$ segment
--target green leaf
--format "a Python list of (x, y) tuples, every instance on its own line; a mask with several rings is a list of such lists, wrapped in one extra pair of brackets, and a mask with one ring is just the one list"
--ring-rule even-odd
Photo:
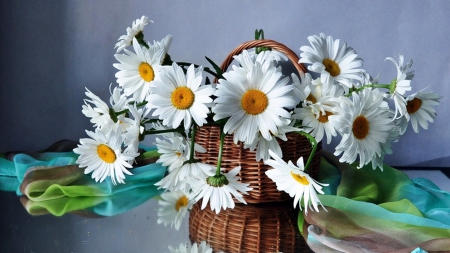
[(213, 67), (217, 74), (218, 78), (223, 78), (223, 72), (218, 65), (213, 62), (212, 60), (205, 56), (205, 57), (207, 60)]

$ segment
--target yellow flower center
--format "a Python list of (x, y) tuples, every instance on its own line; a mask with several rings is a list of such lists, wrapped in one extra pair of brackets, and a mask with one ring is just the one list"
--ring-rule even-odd
[(412, 114), (418, 111), (420, 108), (422, 104), (422, 100), (417, 98), (415, 98), (412, 100), (407, 102), (407, 112), (410, 114)]
[(154, 73), (154, 71), (151, 65), (145, 62), (142, 62), (139, 67), (139, 72), (141, 77), (147, 82), (153, 81), (155, 76)]
[(312, 102), (310, 103), (316, 104), (317, 103), (317, 99), (311, 94), (309, 94), (307, 98), (306, 99), (306, 100)]
[(294, 174), (292, 171), (290, 172), (292, 177), (298, 182), (301, 184), (307, 186), (305, 185), (309, 185), (309, 181), (308, 180), (305, 176), (300, 176), (302, 175)]
[(244, 110), (249, 114), (254, 115), (260, 114), (260, 113), (264, 112), (268, 105), (268, 99), (266, 95), (266, 94), (259, 90), (248, 90), (243, 96), (241, 100), (241, 105)]
[(370, 125), (369, 121), (363, 116), (358, 116), (354, 121), (352, 126), (352, 130), (353, 134), (356, 138), (361, 140), (366, 138), (365, 137), (369, 134)]
[(182, 86), (177, 88), (172, 92), (171, 97), (171, 101), (174, 106), (178, 109), (187, 109), (191, 107), (193, 103), (195, 98), (195, 94), (189, 88), (185, 86)]
[(101, 160), (102, 159), (104, 162), (109, 163), (114, 163), (116, 159), (116, 155), (114, 151), (108, 146), (104, 144), (101, 144), (97, 146), (97, 153)]
[(325, 111), (325, 113), (324, 115), (321, 111), (318, 119), (319, 122), (324, 123), (328, 122), (329, 120), (328, 121), (328, 116), (333, 115), (334, 114), (328, 111)]
[(188, 204), (188, 198), (184, 195), (178, 199), (175, 205), (175, 208), (177, 212), (181, 209), (179, 208), (186, 207)]
[(322, 62), (325, 67), (325, 70), (330, 73), (330, 75), (334, 77), (339, 75), (340, 73), (340, 68), (338, 64), (334, 61), (330, 59), (324, 59), (323, 62)]

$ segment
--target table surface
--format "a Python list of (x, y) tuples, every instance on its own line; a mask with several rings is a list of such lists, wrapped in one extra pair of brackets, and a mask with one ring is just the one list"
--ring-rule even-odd
[[(137, 207), (124, 213), (115, 216), (102, 218), (94, 218), (71, 214), (66, 214), (60, 217), (50, 215), (32, 216), (25, 210), (16, 194), (12, 192), (0, 192), (1, 213), (0, 224), (0, 234), (2, 242), (0, 246), (0, 252), (12, 253), (67, 252), (128, 252), (169, 252), (168, 246), (176, 247), (180, 244), (189, 240), (188, 223), (187, 216), (183, 221), (179, 231), (161, 224), (157, 224), (157, 212), (158, 204), (156, 200), (152, 199)], [(402, 170), (412, 178), (421, 177), (428, 178), (443, 190), (450, 191), (450, 180), (441, 170)]]

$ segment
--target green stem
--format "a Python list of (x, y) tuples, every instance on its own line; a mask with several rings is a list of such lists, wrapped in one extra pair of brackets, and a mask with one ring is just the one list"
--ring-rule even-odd
[(221, 125), (220, 129), (221, 133), (220, 140), (220, 146), (218, 156), (218, 158), (216, 170), (216, 176), (220, 175), (220, 171), (222, 159), (223, 148), (225, 136), (226, 135), (223, 131), (223, 125)]
[(353, 92), (358, 92), (366, 88), (383, 88), (390, 89), (390, 85), (388, 84), (366, 84), (368, 85), (364, 85), (356, 89), (351, 89), (349, 93), (348, 95), (347, 93), (347, 97), (350, 97)]
[(195, 120), (191, 129), (191, 138), (190, 153), (189, 162), (194, 162), (195, 143), (195, 138), (197, 127), (197, 123), (196, 125)]
[[(221, 76), (211, 70), (207, 67), (203, 67), (203, 71), (204, 71), (214, 76), (214, 77), (221, 78)], [(183, 62), (176, 62), (178, 65), (183, 66), (188, 66), (192, 65), (191, 63)], [(195, 67), (197, 68), (201, 66), (199, 65), (194, 64), (194, 68)]]
[(309, 134), (301, 131), (302, 132), (297, 132), (300, 134), (308, 138), (313, 148), (305, 166), (304, 172), (307, 172), (309, 169), (311, 163), (316, 151), (317, 147), (317, 142), (315, 138)]
[[(124, 114), (129, 112), (129, 109), (125, 109), (123, 110), (118, 112), (114, 112), (117, 118), (118, 115)], [(138, 108), (147, 104), (149, 102), (145, 101), (142, 101), (144, 102), (137, 103), (136, 106)], [(137, 102), (131, 102), (129, 104), (131, 105), (132, 104)], [(112, 109), (111, 107), (110, 110)]]
[(144, 135), (160, 134), (165, 133), (176, 132), (180, 132), (180, 133), (185, 130), (184, 129), (176, 128), (178, 129), (173, 129), (157, 130), (146, 130), (144, 131)]

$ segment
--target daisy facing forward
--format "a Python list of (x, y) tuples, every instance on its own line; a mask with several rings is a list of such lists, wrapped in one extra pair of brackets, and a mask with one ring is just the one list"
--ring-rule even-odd
[(365, 70), (359, 68), (363, 65), (363, 60), (359, 58), (353, 48), (349, 47), (344, 43), (340, 45), (340, 39), (334, 40), (330, 35), (329, 37), (322, 33), (319, 36), (315, 35), (307, 37), (312, 47), (308, 46), (303, 46), (299, 49), (303, 51), (300, 55), (300, 63), (312, 64), (307, 68), (311, 71), (319, 73), (325, 89), (332, 88), (330, 87), (336, 83), (341, 84), (347, 90), (353, 86), (351, 80), (359, 80), (360, 78), (359, 74)]
[(156, 46), (152, 46), (147, 49), (141, 47), (137, 40), (133, 37), (133, 46), (135, 53), (125, 49), (125, 54), (114, 54), (115, 58), (120, 62), (112, 65), (119, 70), (115, 75), (117, 79), (117, 83), (124, 89), (124, 94), (127, 96), (131, 96), (137, 103), (146, 100), (151, 91), (150, 86), (155, 80), (159, 80), (160, 71), (162, 67), (161, 62), (165, 53), (163, 49)]
[(186, 192), (178, 190), (179, 191), (167, 192), (161, 194), (161, 200), (158, 201), (159, 206), (158, 213), (158, 218), (157, 223), (159, 224), (164, 223), (165, 227), (169, 224), (177, 230), (179, 230), (183, 219), (186, 215), (192, 208), (193, 203), (189, 200), (188, 195)]
[(395, 125), (392, 119), (393, 112), (389, 108), (387, 104), (381, 96), (375, 96), (373, 91), (369, 89), (365, 89), (359, 93), (354, 92), (352, 96), (353, 101), (345, 97), (341, 97), (340, 107), (334, 108), (338, 115), (332, 115), (336, 128), (342, 135), (341, 141), (336, 147), (334, 155), (338, 156), (343, 152), (340, 162), (353, 163), (359, 155), (359, 162), (358, 169), (369, 163), (376, 155), (381, 156), (381, 143), (387, 143), (391, 131), (395, 130)]
[[(317, 193), (324, 194), (322, 190), (323, 186), (328, 186), (328, 184), (322, 184), (311, 178), (308, 174), (304, 172), (304, 168), (303, 157), (300, 157), (295, 165), (290, 161), (287, 163), (269, 149), (269, 154), (274, 158), (265, 161), (265, 163), (273, 167), (273, 169), (268, 170), (264, 173), (276, 183), (278, 190), (287, 192), (291, 197), (295, 196), (293, 205), (295, 209), (297, 205), (303, 197), (306, 215), (308, 211), (308, 206), (312, 211), (312, 206), (315, 211), (319, 211), (318, 207), (319, 203), (323, 207), (317, 196)], [(301, 205), (299, 205), (301, 211), (302, 210)]]
[(110, 132), (106, 135), (102, 133), (98, 128), (95, 132), (86, 131), (87, 135), (92, 138), (84, 138), (80, 139), (80, 145), (72, 151), (80, 155), (76, 161), (79, 165), (80, 168), (85, 168), (85, 174), (88, 174), (92, 172), (92, 177), (98, 182), (102, 182), (109, 175), (113, 184), (116, 184), (116, 180), (120, 183), (124, 183), (125, 174), (131, 175), (132, 173), (126, 169), (132, 167), (132, 165), (126, 161), (133, 161), (140, 153), (128, 152), (122, 152), (121, 148), (122, 140), (119, 129)]
[(159, 85), (152, 88), (153, 92), (150, 96), (149, 100), (156, 109), (153, 113), (153, 116), (159, 116), (159, 119), (163, 120), (163, 124), (176, 129), (184, 120), (184, 129), (190, 129), (193, 119), (197, 125), (202, 126), (206, 121), (207, 114), (209, 111), (207, 104), (212, 102), (211, 96), (216, 90), (210, 85), (205, 85), (201, 86), (202, 80), (202, 69), (195, 69), (194, 65), (190, 65), (185, 75), (183, 69), (174, 62), (173, 65), (163, 71)]
[[(406, 106), (407, 112), (404, 117), (409, 120), (413, 128), (414, 132), (419, 133), (419, 125), (424, 129), (428, 129), (428, 122), (433, 122), (436, 115), (436, 110), (432, 106), (438, 105), (440, 100), (441, 96), (436, 93), (432, 92), (423, 92), (423, 90), (418, 92), (411, 95), (406, 98)], [(401, 132), (404, 133), (408, 125), (408, 120), (401, 120)]]
[(280, 71), (269, 62), (265, 62), (265, 64), (270, 64), (270, 67), (264, 67), (257, 61), (253, 66), (253, 70), (244, 77), (235, 71), (231, 71), (223, 74), (226, 79), (219, 80), (216, 93), (215, 106), (211, 109), (215, 113), (214, 120), (218, 120), (229, 117), (224, 127), (224, 132), (229, 134), (234, 133), (234, 142), (242, 141), (248, 144), (252, 143), (254, 138), (259, 131), (264, 138), (268, 140), (272, 138), (271, 133), (277, 132), (277, 127), (281, 126), (285, 123), (279, 118), (290, 118), (290, 113), (283, 108), (292, 108), (297, 104), (290, 94), (293, 85), (288, 85), (289, 77), (281, 79), (282, 75)]

